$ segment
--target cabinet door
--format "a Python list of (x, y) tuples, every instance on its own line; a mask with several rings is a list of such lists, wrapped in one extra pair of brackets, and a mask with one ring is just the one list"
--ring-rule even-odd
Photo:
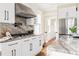
[(32, 54), (30, 52), (32, 51), (31, 42), (30, 44), (30, 39), (25, 39), (23, 40), (22, 41), (22, 48), (21, 46), (22, 50), (22, 56), (30, 56)]
[(0, 22), (5, 23), (14, 23), (15, 21), (15, 7), (14, 3), (1, 3), (0, 6)]
[(0, 46), (1, 44), (0, 48), (1, 46), (1, 56), (13, 56), (13, 48), (10, 46), (8, 46), (8, 43), (1, 43)]
[(41, 35), (37, 38), (41, 41), (39, 41), (41, 45), (41, 49), (43, 47), (44, 41), (44, 37), (45, 36)]
[(6, 12), (5, 7), (3, 3), (0, 3), (0, 22), (2, 22), (6, 20)]
[(41, 40), (38, 39), (38, 37), (33, 37), (35, 38), (32, 38), (33, 49), (32, 53), (33, 55), (37, 55), (40, 51), (41, 44)]
[(7, 23), (15, 23), (15, 4), (13, 3), (7, 3), (5, 4), (6, 6), (6, 12), (7, 16), (6, 17)]
[(21, 43), (20, 42), (22, 41), (15, 41), (10, 44), (8, 45), (12, 47), (13, 52), (13, 56), (21, 56)]
[(21, 50), (19, 42), (20, 41), (16, 42), (18, 41), (14, 41), (12, 42), (2, 43), (1, 46), (1, 52), (2, 56), (21, 56)]

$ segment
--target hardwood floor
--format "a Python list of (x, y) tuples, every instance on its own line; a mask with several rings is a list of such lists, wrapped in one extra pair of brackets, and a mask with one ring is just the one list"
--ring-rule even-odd
[(56, 44), (58, 42), (54, 39), (56, 38), (54, 38), (50, 40), (46, 43), (44, 43), (42, 50), (41, 49), (40, 53), (39, 53), (35, 56), (46, 56), (47, 54), (47, 47), (52, 44)]

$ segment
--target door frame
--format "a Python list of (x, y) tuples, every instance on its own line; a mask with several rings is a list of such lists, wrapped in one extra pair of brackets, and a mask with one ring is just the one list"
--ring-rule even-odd
[[(49, 17), (47, 18), (46, 19), (45, 27), (46, 37), (46, 42), (50, 40), (48, 37), (49, 34), (47, 33), (49, 32), (48, 25), (48, 20), (55, 20), (55, 33), (56, 33), (55, 37), (51, 37), (54, 38), (56, 37), (57, 40), (59, 37), (59, 27), (58, 28), (57, 23), (59, 26), (57, 18), (58, 17)], [(50, 21), (50, 23), (51, 23), (51, 22)]]

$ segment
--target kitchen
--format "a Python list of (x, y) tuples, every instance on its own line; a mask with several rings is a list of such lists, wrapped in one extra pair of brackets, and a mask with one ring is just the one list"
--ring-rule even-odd
[[(65, 3), (67, 4), (61, 3), (60, 4), (54, 3), (56, 4), (50, 3), (0, 3), (0, 56), (36, 56), (37, 54), (42, 53), (42, 50), (46, 49), (46, 51), (45, 52), (43, 51), (44, 53), (48, 53), (44, 55), (47, 55), (45, 56), (50, 55), (48, 56), (53, 55), (52, 53), (56, 51), (59, 52), (63, 52), (65, 53), (78, 55), (77, 50), (69, 47), (71, 46), (69, 45), (73, 45), (71, 47), (74, 45), (75, 47), (75, 44), (73, 44), (74, 40), (76, 44), (76, 40), (77, 41), (79, 36), (79, 32), (78, 27), (79, 27), (78, 20), (79, 22), (78, 17), (79, 19), (78, 15), (79, 4), (75, 3)], [(69, 28), (73, 26), (76, 26), (77, 28), (75, 34), (70, 32)], [(52, 44), (48, 44), (51, 42), (52, 42)], [(73, 37), (77, 37), (78, 38), (73, 38)], [(76, 46), (77, 48), (79, 47), (77, 46)], [(67, 48), (65, 47), (68, 46)], [(64, 49), (63, 47), (64, 45)], [(39, 54), (38, 56), (40, 56)], [(71, 42), (73, 43), (70, 43)], [(53, 44), (54, 43), (56, 44)]]
[[(34, 20), (36, 16), (34, 12), (28, 7), (22, 4), (18, 3), (2, 3), (1, 5), (0, 3), (0, 7), (2, 7), (2, 9), (0, 9), (1, 13), (0, 14), (1, 15), (0, 20), (0, 55), (5, 56), (28, 56), (26, 55), (31, 56), (31, 55), (33, 56), (38, 54), (42, 48), (44, 41), (43, 36), (45, 35), (43, 34), (38, 34), (38, 31), (40, 31), (36, 29), (37, 25), (38, 27), (40, 23), (37, 22), (39, 22), (38, 20), (34, 21)], [(36, 30), (37, 30), (37, 32), (33, 31)]]

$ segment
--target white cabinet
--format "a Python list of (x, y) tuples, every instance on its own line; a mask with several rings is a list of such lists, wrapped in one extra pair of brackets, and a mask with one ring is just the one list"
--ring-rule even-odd
[(9, 46), (8, 47), (8, 43), (2, 43), (0, 44), (1, 56), (12, 56), (13, 54), (13, 48)]
[(1, 43), (0, 42), (1, 54), (3, 56), (21, 56), (21, 50), (20, 45), (20, 41), (11, 41), (13, 42)]
[(15, 4), (13, 3), (0, 3), (0, 22), (3, 23), (15, 23)]
[(32, 54), (35, 55), (39, 53), (40, 51), (41, 44), (40, 40), (36, 37), (34, 37), (33, 39), (32, 37), (32, 41), (33, 49)]
[(43, 37), (39, 35), (40, 36), (35, 36), (28, 38), (21, 39), (20, 37), (21, 40), (12, 41), (10, 42), (6, 42), (0, 43), (0, 48), (1, 56), (34, 56), (38, 54), (41, 50), (44, 42)]
[(33, 36), (35, 37), (27, 38), (22, 40), (22, 45), (21, 43), (22, 47), (21, 46), (22, 50), (22, 56), (35, 56), (36, 55), (41, 51), (42, 47), (43, 43), (42, 45), (42, 41), (40, 37), (41, 36)]
[(44, 38), (45, 40), (44, 35), (42, 35), (38, 38), (41, 40), (41, 47), (42, 49), (44, 42), (45, 44), (45, 42)]
[(44, 42), (43, 39), (43, 37), (41, 36), (36, 36), (32, 38), (33, 51), (32, 53), (33, 55), (37, 55), (41, 50)]
[(31, 54), (32, 48), (31, 38), (26, 38), (28, 39), (23, 39), (22, 42), (22, 48), (21, 46), (22, 50), (22, 56), (29, 56), (33, 54)]
[(14, 44), (10, 44), (13, 48), (13, 56), (21, 56), (21, 52), (22, 54), (21, 49), (21, 43), (20, 42), (22, 41), (16, 41), (14, 42), (12, 43)]

